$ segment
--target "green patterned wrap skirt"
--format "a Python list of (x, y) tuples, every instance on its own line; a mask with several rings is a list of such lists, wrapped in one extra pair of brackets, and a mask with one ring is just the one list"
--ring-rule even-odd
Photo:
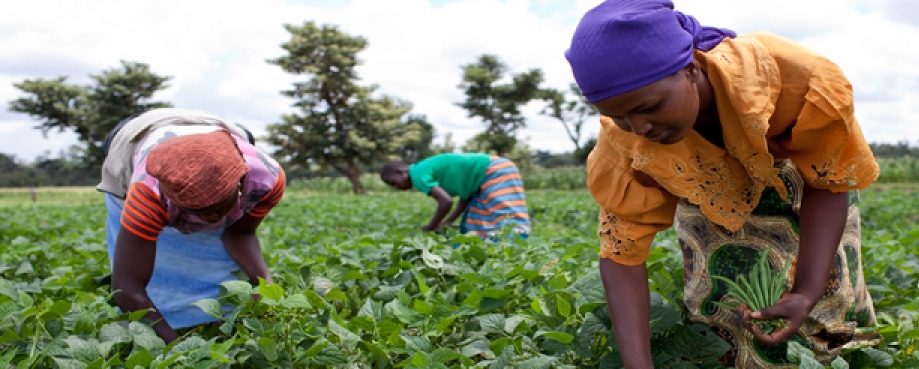
[[(794, 165), (787, 161), (781, 164), (781, 177), (788, 190), (788, 201), (783, 200), (773, 188), (767, 188), (749, 220), (735, 233), (708, 220), (696, 206), (681, 200), (677, 209), (675, 224), (684, 258), (685, 300), (691, 321), (707, 324), (733, 347), (721, 360), (725, 366), (741, 368), (793, 367), (786, 359), (787, 342), (770, 346), (757, 341), (744, 327), (735, 312), (716, 306), (713, 301), (728, 303), (727, 288), (722, 281), (713, 281), (710, 275), (720, 275), (732, 280), (752, 269), (762, 252), (767, 252), (771, 268), (782, 270), (787, 262), (792, 264), (786, 279), (789, 290), (793, 283), (799, 245), (798, 218), (804, 182)], [(846, 224), (823, 296), (811, 312), (796, 336), (791, 338), (814, 351), (818, 360), (826, 364), (841, 352), (842, 347), (870, 344), (871, 335), (858, 328), (874, 326), (876, 321), (871, 298), (866, 289), (861, 262), (860, 230), (857, 192), (851, 191)]]

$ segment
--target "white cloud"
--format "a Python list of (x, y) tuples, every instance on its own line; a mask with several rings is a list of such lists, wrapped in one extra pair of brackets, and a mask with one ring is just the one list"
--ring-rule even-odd
[(78, 143), (75, 134), (68, 132), (59, 133), (53, 129), (45, 138), (40, 131), (32, 128), (33, 123), (23, 120), (18, 121), (0, 121), (0, 152), (9, 155), (14, 155), (18, 160), (29, 162), (41, 155), (56, 157), (61, 150), (66, 150), (71, 146)]
[(21, 122), (0, 122), (0, 133), (5, 135), (19, 130), (23, 128), (25, 124)]
[[(547, 86), (563, 89), (573, 80), (563, 55), (580, 15), (600, 2), (596, 0), (555, 1), (545, 0), (458, 0), (434, 7), (427, 0), (253, 1), (199, 1), (29, 0), (0, 4), (0, 104), (20, 96), (12, 84), (26, 78), (51, 78), (65, 73), (73, 83), (87, 83), (86, 74), (119, 67), (118, 60), (147, 62), (155, 73), (172, 76), (171, 87), (156, 96), (177, 106), (209, 110), (260, 131), (290, 109), (291, 100), (279, 94), (299, 79), (264, 61), (284, 55), (280, 45), (290, 38), (283, 24), (301, 25), (305, 21), (336, 25), (347, 34), (365, 36), (370, 45), (360, 56), (365, 64), (358, 69), (363, 83), (380, 85), (380, 91), (413, 102), (415, 114), (426, 114), (441, 136), (449, 132), (461, 143), (483, 127), (456, 104), (465, 98), (457, 86), (461, 77), (461, 66), (474, 62), (481, 53), (495, 54), (516, 74), (535, 67), (544, 71)], [(727, 27), (743, 32), (767, 29), (822, 52), (840, 65), (853, 82), (857, 95), (856, 110), (869, 141), (917, 140), (919, 125), (912, 124), (919, 85), (919, 49), (904, 46), (903, 41), (919, 37), (916, 20), (885, 18), (885, 5), (871, 0), (781, 0), (742, 2), (731, 0), (675, 0), (677, 9), (696, 16), (703, 24)], [(10, 130), (12, 120), (26, 125), (6, 133), (0, 151), (31, 159), (49, 145), (69, 145), (68, 136), (51, 133), (43, 140), (25, 115), (0, 114), (0, 127)], [(527, 107), (529, 126), (521, 134), (535, 150), (568, 151), (572, 148), (560, 124), (537, 114), (538, 109)], [(26, 139), (42, 141), (34, 145), (6, 145)], [(587, 134), (596, 132), (597, 124), (590, 124)]]

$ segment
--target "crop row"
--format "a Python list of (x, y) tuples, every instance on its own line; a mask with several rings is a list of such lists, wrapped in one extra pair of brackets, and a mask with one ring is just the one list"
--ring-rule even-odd
[[(276, 284), (253, 287), (242, 281), (227, 282), (222, 301), (202, 300), (197, 305), (216, 314), (224, 302), (239, 306), (219, 324), (191, 330), (167, 346), (133, 315), (121, 314), (112, 304), (104, 232), (104, 206), (99, 203), (40, 205), (25, 204), (0, 206), (0, 353), (0, 367), (34, 368), (181, 367), (210, 368), (323, 367), (346, 368), (551, 368), (616, 367), (620, 364), (597, 271), (596, 208), (586, 191), (531, 191), (527, 193), (534, 229), (526, 243), (486, 242), (448, 230), (435, 235), (419, 231), (435, 205), (418, 193), (383, 193), (370, 196), (320, 195), (291, 190), (258, 231)], [(854, 367), (919, 366), (919, 291), (919, 219), (913, 210), (919, 206), (919, 196), (905, 189), (865, 190), (862, 202), (866, 277), (879, 314), (882, 341), (875, 347), (848, 350), (836, 365)], [(672, 230), (658, 236), (648, 265), (653, 295), (652, 324), (655, 360), (660, 368), (718, 367), (716, 360), (728, 347), (703, 327), (687, 323), (682, 305), (682, 259)], [(257, 302), (249, 298), (254, 292), (263, 297)]]

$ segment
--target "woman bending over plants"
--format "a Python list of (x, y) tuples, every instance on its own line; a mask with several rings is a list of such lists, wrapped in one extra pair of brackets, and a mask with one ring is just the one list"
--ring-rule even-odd
[[(737, 35), (729, 30), (700, 25), (694, 17), (676, 11), (670, 0), (609, 0), (584, 14), (565, 54), (582, 93), (602, 113), (599, 140), (588, 161), (588, 187), (601, 208), (599, 234), (601, 238), (600, 269), (617, 340), (626, 368), (652, 368), (649, 334), (649, 288), (645, 263), (655, 234), (675, 224), (684, 258), (685, 300), (691, 320), (706, 324), (733, 347), (721, 360), (727, 367), (758, 368), (784, 365), (786, 340), (796, 340), (810, 347), (825, 364), (840, 353), (842, 346), (861, 340), (857, 326), (875, 325), (872, 301), (866, 290), (861, 267), (859, 217), (854, 190), (866, 188), (880, 172), (855, 118), (851, 86), (839, 68), (829, 60), (782, 37), (766, 32)], [(738, 304), (727, 283), (751, 272), (763, 253), (770, 270), (787, 271), (778, 287), (761, 284), (756, 294), (780, 294), (778, 301), (753, 311), (743, 303), (734, 312), (722, 306)], [(768, 333), (752, 322), (778, 318), (784, 321)]]
[[(526, 239), (530, 229), (530, 223), (525, 198), (523, 184), (516, 165), (506, 158), (480, 153), (447, 153), (433, 156), (410, 165), (401, 161), (393, 161), (385, 164), (381, 171), (381, 179), (389, 186), (402, 190), (407, 190), (413, 187), (435, 199), (438, 205), (430, 222), (421, 228), (426, 231), (432, 231), (451, 224), (462, 215), (460, 229), (461, 233), (473, 232), (483, 238), (492, 237), (505, 225), (513, 226), (514, 234)], [(459, 202), (454, 206), (454, 197), (459, 197)]]
[(108, 250), (113, 271), (112, 280), (115, 302), (124, 311), (151, 309), (146, 315), (157, 334), (167, 342), (177, 339), (176, 329), (200, 325), (216, 320), (192, 303), (200, 299), (218, 297), (221, 282), (238, 279), (232, 272), (242, 270), (254, 284), (261, 278), (270, 283), (272, 279), (262, 254), (256, 231), (262, 220), (280, 200), (285, 188), (285, 176), (281, 166), (249, 142), (246, 130), (207, 113), (181, 109), (155, 109), (122, 123), (110, 134), (98, 190), (106, 192)]

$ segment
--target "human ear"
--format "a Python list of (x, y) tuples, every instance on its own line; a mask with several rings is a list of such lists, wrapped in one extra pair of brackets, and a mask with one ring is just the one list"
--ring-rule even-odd
[(694, 83), (699, 81), (703, 74), (701, 68), (700, 64), (695, 59), (683, 69), (686, 73), (687, 77), (689, 81)]

